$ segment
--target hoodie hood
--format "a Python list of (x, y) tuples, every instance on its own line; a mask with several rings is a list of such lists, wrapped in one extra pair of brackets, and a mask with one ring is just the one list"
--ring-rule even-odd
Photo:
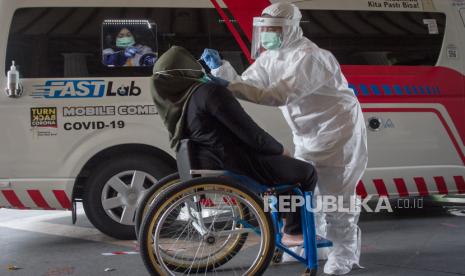
[[(301, 21), (302, 15), (299, 9), (296, 5), (288, 3), (275, 3), (265, 8), (262, 12), (262, 16), (269, 16), (277, 18), (284, 18), (292, 20)], [(300, 26), (283, 26), (283, 44), (281, 49), (288, 47), (293, 44), (297, 41), (303, 38), (303, 32)]]
[(184, 125), (184, 115), (188, 101), (196, 88), (203, 83), (199, 80), (205, 75), (202, 71), (202, 67), (197, 61), (185, 48), (177, 46), (173, 46), (158, 59), (154, 67), (153, 83), (155, 88), (153, 97), (157, 110), (169, 132), (169, 136), (172, 149), (176, 150), (183, 133)]

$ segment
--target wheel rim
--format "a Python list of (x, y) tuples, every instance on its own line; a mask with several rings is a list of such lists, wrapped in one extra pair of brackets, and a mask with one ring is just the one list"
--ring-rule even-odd
[[(171, 270), (166, 262), (166, 258), (165, 251), (160, 248), (163, 243), (160, 239), (161, 237), (163, 221), (173, 208), (175, 208), (189, 197), (200, 194), (198, 192), (194, 192), (187, 195), (185, 194), (179, 198), (172, 200), (164, 204), (171, 206), (167, 208), (165, 213), (160, 216), (160, 220), (155, 224), (153, 220), (148, 230), (149, 230), (148, 246), (154, 249), (149, 255), (153, 254), (151, 257), (153, 262), (156, 255), (157, 262), (165, 273), (171, 275), (177, 275), (179, 271), (181, 274), (191, 274), (196, 271), (195, 265), (196, 261), (196, 257), (191, 261), (191, 265), (186, 268), (182, 272), (176, 269), (175, 270)], [(249, 275), (253, 271), (257, 269), (259, 263), (263, 261), (262, 257), (263, 257), (269, 245), (267, 241), (268, 239), (267, 234), (264, 235), (259, 235), (255, 245), (257, 246), (255, 254), (251, 254), (255, 257), (248, 256), (248, 263), (249, 264), (234, 268), (229, 267), (225, 269), (235, 275)], [(243, 207), (244, 205), (254, 217), (260, 217), (258, 209), (262, 206), (256, 206), (249, 201), (239, 198), (238, 198)], [(257, 228), (264, 231), (264, 221), (260, 220), (256, 220)], [(230, 193), (222, 191), (219, 193), (229, 197), (239, 195), (236, 193)], [(211, 272), (215, 274), (219, 272), (214, 265)], [(185, 259), (180, 255), (176, 254), (179, 259)], [(197, 253), (200, 247), (198, 247), (195, 256), (197, 256)], [(251, 248), (247, 244), (246, 247)], [(153, 244), (155, 240), (157, 243)]]
[[(230, 235), (225, 239), (217, 243), (221, 245), (216, 248), (217, 249), (210, 248), (208, 254), (212, 261), (216, 259), (220, 259), (229, 254), (228, 250), (221, 252), (227, 246), (234, 248), (241, 238), (241, 235), (234, 236)], [(193, 260), (185, 259), (181, 260), (180, 256), (175, 256), (173, 259), (172, 256), (169, 256), (169, 252), (162, 252), (163, 259), (170, 258), (172, 259), (166, 263), (177, 265), (179, 269), (183, 266), (182, 262), (184, 261), (188, 262)], [(244, 218), (244, 211), (230, 205), (230, 214), (234, 217), (240, 216)], [(186, 220), (185, 216), (187, 211), (185, 210), (180, 210), (179, 214), (176, 219), (179, 221), (184, 221)], [(232, 223), (228, 226), (223, 227), (223, 230), (230, 230), (224, 227), (230, 227), (234, 228), (234, 223)], [(210, 199), (214, 202), (218, 203), (217, 195), (214, 195), (214, 199)], [(220, 223), (219, 219), (215, 219), (211, 224)], [(208, 212), (210, 208), (215, 209), (215, 207), (203, 207)], [(173, 206), (166, 212), (168, 213), (172, 212), (174, 207)], [(198, 263), (203, 262), (202, 258), (199, 258)], [(221, 204), (225, 197), (221, 197), (220, 204)], [(166, 223), (166, 217), (170, 217), (170, 215), (164, 215)], [(152, 248), (155, 252), (155, 243)], [(219, 253), (221, 257), (215, 256)], [(229, 212), (223, 209), (224, 213)], [(161, 230), (162, 232), (166, 232), (166, 230)], [(186, 208), (185, 205), (182, 209)], [(179, 260), (174, 259), (177, 257)], [(212, 235), (211, 238), (215, 238)], [(183, 264), (186, 265), (186, 263)]]
[(156, 178), (146, 172), (135, 170), (130, 170), (128, 171), (124, 171), (113, 176), (104, 185), (101, 196), (101, 204), (106, 214), (113, 220), (118, 223), (125, 225), (134, 225), (135, 214), (138, 206), (148, 188), (149, 188), (157, 182)]

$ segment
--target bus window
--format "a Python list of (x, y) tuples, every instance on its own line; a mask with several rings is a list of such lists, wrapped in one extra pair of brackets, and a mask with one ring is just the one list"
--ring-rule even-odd
[(340, 11), (304, 10), (301, 25), (305, 35), (321, 47), (330, 51), (334, 54), (341, 64), (348, 65), (408, 65), (412, 66), (425, 65), (435, 66), (440, 54), (444, 35), (446, 16), (441, 13), (380, 11)]
[[(204, 48), (213, 48), (218, 49), (225, 59), (229, 60), (240, 74), (248, 65), (247, 59), (225, 24), (214, 8), (97, 8), (87, 7), (85, 8), (25, 8), (16, 10), (11, 25), (8, 39), (6, 64), (9, 69), (12, 59), (21, 66), (20, 70), (23, 78), (115, 77), (148, 76), (152, 75), (153, 67), (149, 61), (140, 66), (140, 61), (135, 61), (129, 66), (125, 62), (121, 67), (105, 63), (105, 53), (113, 51), (117, 53), (116, 40), (111, 33), (121, 32), (122, 28), (115, 30), (109, 25), (104, 25), (105, 20), (119, 20), (122, 25), (125, 20), (137, 20), (151, 23), (156, 22), (156, 29), (151, 32), (146, 29), (133, 30), (139, 44), (151, 49), (155, 57), (162, 54), (173, 45), (183, 46), (195, 56), (199, 58)], [(126, 29), (131, 32), (131, 27)]]

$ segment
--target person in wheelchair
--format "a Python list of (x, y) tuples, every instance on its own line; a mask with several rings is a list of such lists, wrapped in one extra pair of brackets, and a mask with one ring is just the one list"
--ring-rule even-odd
[[(239, 174), (248, 176), (261, 183), (269, 185), (276, 185), (284, 183), (299, 183), (303, 191), (313, 191), (317, 181), (317, 175), (313, 166), (306, 162), (289, 157), (282, 144), (255, 123), (251, 117), (247, 114), (229, 90), (222, 86), (210, 81), (201, 64), (184, 48), (177, 46), (173, 46), (159, 58), (155, 65), (153, 78), (154, 88), (154, 102), (170, 136), (171, 147), (176, 151), (181, 139), (188, 139), (194, 142), (195, 146), (193, 159), (196, 169), (226, 170)], [(287, 246), (294, 246), (301, 245), (303, 241), (300, 215), (300, 211), (283, 214), (284, 222), (282, 243)]]

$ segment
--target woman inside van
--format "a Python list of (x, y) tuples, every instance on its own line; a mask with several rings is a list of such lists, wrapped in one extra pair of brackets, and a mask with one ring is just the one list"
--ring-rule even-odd
[[(171, 147), (176, 150), (181, 139), (188, 139), (194, 142), (196, 153), (192, 161), (197, 169), (226, 170), (248, 176), (265, 185), (276, 185), (280, 183), (299, 183), (304, 191), (313, 191), (317, 181), (316, 171), (312, 165), (306, 162), (289, 157), (280, 143), (256, 124), (244, 110), (230, 91), (223, 87), (209, 82), (200, 63), (184, 48), (177, 46), (173, 46), (159, 58), (155, 65), (153, 78), (155, 90), (154, 101), (170, 136)], [(301, 245), (303, 241), (299, 211), (283, 214), (284, 220), (284, 230), (282, 242), (287, 246), (294, 246)]]
[(133, 30), (129, 27), (122, 27), (114, 34), (109, 34), (108, 37), (110, 47), (103, 50), (102, 54), (103, 58), (103, 64), (107, 66), (116, 67), (126, 67), (153, 66), (154, 62), (155, 62), (153, 50), (148, 46), (137, 43)]

